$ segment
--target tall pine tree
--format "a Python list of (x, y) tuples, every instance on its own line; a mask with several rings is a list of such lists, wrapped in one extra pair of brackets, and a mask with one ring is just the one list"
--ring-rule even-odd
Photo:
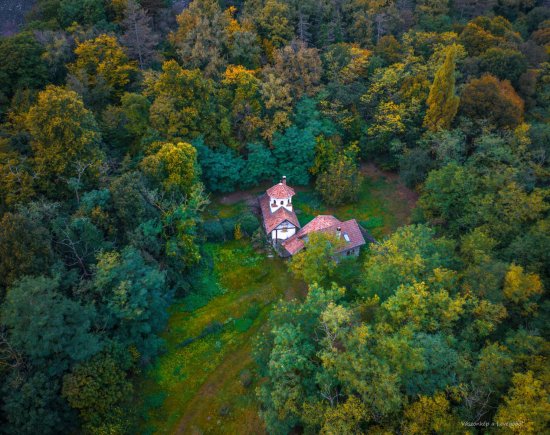
[(436, 73), (427, 101), (428, 108), (424, 120), (424, 126), (432, 131), (436, 131), (449, 128), (457, 112), (459, 104), (459, 98), (455, 93), (455, 70), (456, 46), (449, 46), (447, 50), (444, 62)]

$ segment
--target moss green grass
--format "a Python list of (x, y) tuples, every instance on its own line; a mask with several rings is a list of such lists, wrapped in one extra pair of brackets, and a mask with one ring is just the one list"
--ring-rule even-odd
[(312, 188), (306, 188), (298, 192), (293, 202), (299, 219), (302, 226), (306, 224), (316, 216), (320, 214), (331, 214), (342, 220), (355, 219), (364, 227), (369, 230), (374, 237), (378, 239), (389, 234), (398, 227), (409, 222), (411, 207), (409, 202), (402, 197), (403, 185), (398, 179), (390, 179), (383, 176), (375, 178), (365, 177), (362, 182), (357, 201), (353, 203), (330, 207), (324, 204)]
[[(293, 279), (283, 261), (278, 258), (268, 258), (253, 251), (245, 239), (211, 246), (214, 252), (214, 275), (226, 292), (211, 300), (207, 305), (192, 312), (188, 312), (184, 301), (178, 301), (171, 307), (169, 323), (163, 336), (167, 344), (167, 352), (158, 358), (138, 386), (138, 392), (141, 399), (141, 433), (172, 433), (180, 427), (184, 433), (190, 433), (192, 429), (223, 425), (225, 430), (234, 421), (237, 426), (243, 423), (238, 416), (258, 415), (254, 398), (254, 384), (245, 390), (238, 377), (243, 370), (254, 370), (250, 351), (253, 338), (266, 319), (272, 304), (283, 296), (293, 297), (295, 291), (303, 290), (303, 285)], [(253, 417), (258, 425), (253, 431), (262, 430), (260, 419)]]

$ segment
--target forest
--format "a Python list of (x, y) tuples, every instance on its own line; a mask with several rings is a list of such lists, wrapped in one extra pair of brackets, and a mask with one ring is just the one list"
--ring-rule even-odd
[[(550, 2), (542, 0), (37, 0), (17, 32), (0, 38), (0, 434), (257, 433), (282, 434), (409, 434), (546, 433), (550, 424), (549, 308), (550, 248)], [(353, 216), (378, 239), (354, 259), (335, 261), (335, 242), (329, 237), (312, 237), (305, 250), (289, 260), (272, 259), (258, 216), (243, 202), (226, 203), (229, 196), (259, 194), (283, 176), (297, 189), (302, 225), (321, 211)], [(200, 389), (211, 372), (241, 388), (221, 405), (208, 409), (208, 392)], [(228, 371), (242, 356), (247, 365), (230, 380)], [(200, 427), (184, 409), (212, 425)], [(415, 201), (395, 195), (398, 187)]]

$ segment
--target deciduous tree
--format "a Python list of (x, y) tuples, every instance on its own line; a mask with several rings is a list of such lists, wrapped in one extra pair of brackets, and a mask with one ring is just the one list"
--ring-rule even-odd
[(46, 83), (47, 75), (46, 63), (42, 57), (44, 50), (32, 34), (24, 32), (13, 36), (0, 39), (0, 58), (3, 60), (0, 66), (0, 107), (5, 106), (14, 94), (16, 90), (23, 88), (38, 88)]
[(31, 144), (34, 155), (33, 161), (35, 169), (40, 181), (49, 192), (66, 190), (59, 186), (59, 181), (66, 185), (71, 179), (82, 178), (92, 180), (96, 177), (101, 157), (98, 147), (101, 139), (96, 122), (92, 113), (86, 109), (80, 97), (73, 91), (54, 86), (50, 86), (39, 94), (36, 104), (32, 106), (25, 118), (25, 124), (31, 136)]
[(104, 34), (94, 39), (85, 41), (78, 44), (75, 50), (76, 61), (68, 66), (70, 77), (68, 81), (73, 89), (79, 92), (87, 103), (97, 110), (101, 110), (110, 102), (117, 102), (136, 75), (137, 69), (134, 62), (130, 61), (115, 37)]
[(167, 304), (170, 296), (165, 285), (166, 275), (153, 265), (147, 264), (141, 254), (135, 248), (127, 247), (121, 252), (105, 252), (99, 255), (93, 279), (93, 289), (90, 295), (99, 305), (99, 315), (104, 326), (116, 339), (126, 347), (135, 346), (141, 355), (142, 361), (147, 362), (156, 354), (162, 344), (162, 340), (156, 335), (165, 325)]
[(195, 138), (202, 133), (208, 135), (215, 134), (216, 128), (212, 128), (214, 121), (212, 113), (212, 100), (215, 96), (214, 83), (203, 76), (199, 70), (184, 70), (176, 61), (172, 60), (164, 63), (162, 67), (162, 72), (147, 82), (147, 94), (154, 98), (150, 110), (150, 117), (151, 125), (168, 138)]
[(343, 242), (336, 238), (336, 236), (328, 233), (316, 232), (308, 234), (308, 239), (306, 243), (306, 248), (294, 256), (290, 264), (290, 268), (294, 274), (309, 284), (317, 283), (321, 285), (327, 283), (336, 267), (336, 252)]
[(171, 36), (171, 40), (177, 48), (178, 54), (185, 67), (191, 69), (200, 68), (210, 77), (215, 76), (223, 71), (225, 64), (224, 56), (228, 47), (228, 29), (231, 17), (230, 13), (222, 10), (216, 0), (198, 0), (193, 2), (177, 17), (178, 29)]
[(197, 166), (197, 151), (191, 144), (182, 142), (175, 144), (167, 142), (156, 144), (158, 151), (144, 158), (141, 164), (142, 169), (157, 183), (161, 185), (166, 192), (173, 193), (178, 193), (185, 197), (190, 195), (194, 184), (198, 181)]
[(305, 95), (312, 96), (319, 90), (322, 72), (322, 64), (317, 48), (310, 48), (304, 43), (300, 41), (293, 41), (292, 43), (276, 51), (274, 55), (274, 73), (279, 77), (281, 77), (290, 88), (294, 98), (299, 99)]
[(524, 373), (515, 373), (512, 380), (513, 384), (509, 391), (504, 403), (499, 407), (495, 417), (495, 421), (508, 429), (510, 432), (518, 434), (535, 434), (545, 430), (550, 421), (549, 417), (550, 413), (550, 406), (547, 400), (549, 392), (547, 377), (538, 377), (531, 370)]
[(101, 353), (93, 358), (76, 366), (64, 376), (63, 382), (62, 393), (72, 408), (78, 410), (83, 424), (83, 428), (92, 433), (121, 433), (127, 430), (128, 424), (124, 410), (122, 406), (129, 398), (133, 390), (132, 384), (127, 378), (123, 367), (108, 353)]
[(316, 182), (316, 189), (327, 204), (334, 205), (355, 201), (360, 190), (362, 181), (358, 163), (358, 157), (359, 149), (357, 145), (353, 143), (345, 149), (341, 150), (337, 156), (327, 164), (326, 168), (318, 176)]
[(51, 237), (47, 229), (34, 223), (27, 217), (18, 213), (5, 213), (0, 221), (0, 287), (2, 295), (7, 288), (24, 275), (39, 275), (44, 273), (51, 264), (53, 257), (51, 246)]

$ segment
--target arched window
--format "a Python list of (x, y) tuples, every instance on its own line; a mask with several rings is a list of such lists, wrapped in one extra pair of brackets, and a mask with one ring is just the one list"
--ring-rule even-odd
[(284, 201), (281, 200), (280, 203), (282, 206), (284, 203)]

